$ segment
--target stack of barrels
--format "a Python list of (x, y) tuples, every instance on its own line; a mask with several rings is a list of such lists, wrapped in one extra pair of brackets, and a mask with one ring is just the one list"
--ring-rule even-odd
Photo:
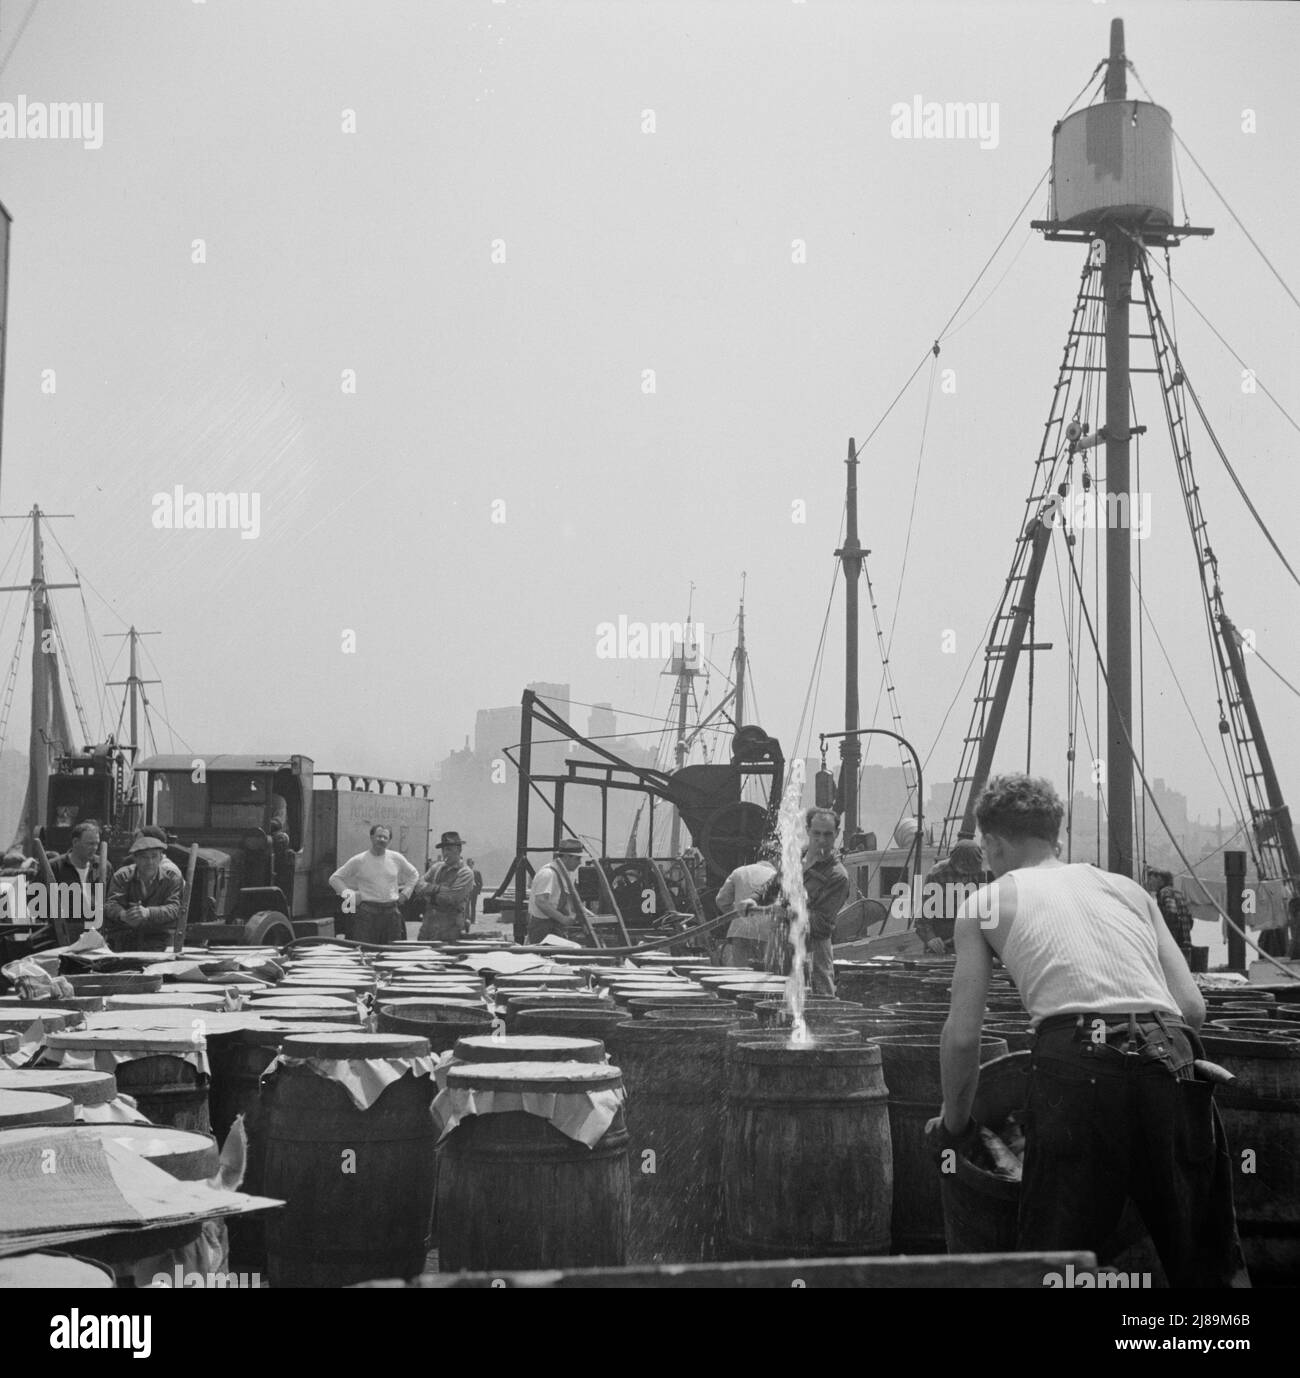
[(1210, 1018), (1201, 1034), (1207, 1057), (1233, 1073), (1234, 1082), (1216, 1088), (1215, 1097), (1230, 1150), (1236, 1155), (1246, 1147), (1253, 1151), (1253, 1172), (1233, 1172), (1235, 1205), (1241, 1241), (1252, 1280), (1256, 1285), (1293, 1285), (1300, 1272), (1300, 1157), (1294, 1148), (1300, 1140), (1300, 981), (1263, 988), (1250, 986), (1204, 991)]

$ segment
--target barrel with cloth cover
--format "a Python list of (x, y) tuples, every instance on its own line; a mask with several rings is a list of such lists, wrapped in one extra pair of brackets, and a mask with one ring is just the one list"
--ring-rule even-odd
[(446, 1131), (439, 1147), (437, 1211), (440, 1265), (444, 1271), (621, 1266), (625, 1261), (629, 1212), (628, 1134), (623, 1112), (624, 1090), (620, 1069), (605, 1064), (516, 1062), (452, 1066), (434, 1109)]
[(433, 1095), (433, 1063), (427, 1039), (395, 1034), (358, 1034), (342, 1031), (289, 1036), (264, 1081), (266, 1140), (263, 1179), (265, 1193), (287, 1203), (267, 1221), (268, 1271), (272, 1287), (339, 1287), (377, 1277), (418, 1274), (429, 1250), (434, 1174), (434, 1126), (429, 1110)]

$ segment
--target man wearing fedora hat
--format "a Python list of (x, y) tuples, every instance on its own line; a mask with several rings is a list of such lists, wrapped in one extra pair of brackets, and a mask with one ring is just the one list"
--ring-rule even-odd
[(171, 947), (174, 932), (180, 917), (184, 879), (177, 867), (165, 863), (166, 844), (155, 836), (141, 835), (130, 845), (128, 863), (113, 874), (104, 908), (103, 936), (110, 949), (117, 951), (166, 951)]
[(475, 890), (474, 872), (462, 859), (463, 842), (458, 832), (448, 831), (441, 834), (439, 846), (441, 859), (430, 867), (418, 883), (415, 893), (426, 900), (425, 914), (418, 934), (419, 940), (449, 942), (458, 940), (473, 922), (470, 907)]
[(557, 846), (554, 859), (538, 869), (529, 890), (527, 940), (529, 944), (539, 943), (550, 934), (572, 939), (579, 905), (574, 883), (567, 878), (581, 865), (584, 848), (578, 839), (562, 839)]

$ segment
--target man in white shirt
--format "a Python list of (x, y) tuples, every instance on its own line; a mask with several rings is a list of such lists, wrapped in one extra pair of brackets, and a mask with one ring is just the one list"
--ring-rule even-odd
[(1130, 1198), (1139, 1210), (1172, 1287), (1235, 1286), (1244, 1275), (1232, 1199), (1232, 1165), (1209, 1082), (1194, 1064), (1204, 1057), (1196, 1032), (1205, 1017), (1205, 1003), (1156, 904), (1134, 880), (1087, 865), (1061, 863), (1055, 844), (1065, 809), (1049, 782), (1019, 774), (991, 778), (979, 800), (976, 815), (988, 864), (997, 879), (958, 909), (954, 934), (957, 959), (950, 1010), (941, 1038), (942, 1114), (926, 1127), (934, 1147), (962, 1151), (976, 1131), (971, 1112), (979, 1075), (980, 1034), (994, 955), (1012, 975), (1035, 1029), (1027, 1107), (1026, 1143), (1016, 1246), (1020, 1251), (1085, 1250), (1100, 1254)]
[(400, 853), (390, 850), (391, 831), (386, 825), (376, 824), (370, 829), (370, 849), (347, 860), (329, 879), (330, 887), (343, 898), (341, 922), (345, 937), (359, 942), (377, 944), (404, 940), (405, 934), (399, 905), (409, 898), (420, 877), (415, 867)]
[(715, 901), (719, 915), (731, 910), (740, 911), (727, 930), (722, 956), (724, 965), (741, 966), (754, 964), (763, 960), (773, 924), (771, 913), (753, 913), (754, 906), (749, 903), (776, 875), (775, 857), (780, 853), (775, 843), (768, 843), (761, 847), (758, 861), (734, 869), (716, 894)]

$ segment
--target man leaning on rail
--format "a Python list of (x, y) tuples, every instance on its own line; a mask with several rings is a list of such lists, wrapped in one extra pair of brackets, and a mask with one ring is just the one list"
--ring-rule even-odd
[(1017, 1242), (1020, 1251), (1085, 1250), (1098, 1254), (1131, 1197), (1142, 1217), (1172, 1287), (1248, 1286), (1236, 1228), (1228, 1148), (1214, 1102), (1197, 1031), (1205, 1019), (1205, 1003), (1154, 900), (1135, 880), (1085, 864), (1061, 863), (1055, 851), (1064, 808), (1049, 781), (1005, 774), (991, 779), (978, 801), (976, 817), (994, 882), (959, 910), (955, 930), (957, 963), (941, 1048), (943, 1113), (926, 1126), (932, 1145), (963, 1151), (977, 1133), (971, 1113), (978, 1080), (981, 1027), (995, 954), (1013, 977), (1034, 1029)]

